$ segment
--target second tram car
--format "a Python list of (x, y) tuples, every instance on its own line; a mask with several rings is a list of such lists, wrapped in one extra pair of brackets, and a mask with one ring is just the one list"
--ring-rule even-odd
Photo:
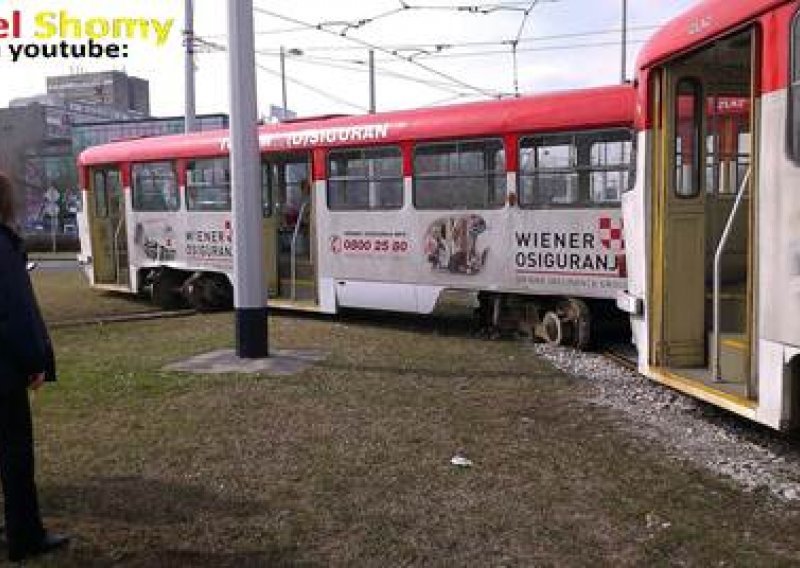
[(639, 59), (637, 123), (639, 159), (637, 182), (623, 197), (629, 272), (629, 289), (620, 296), (619, 305), (631, 314), (640, 372), (667, 385), (774, 428), (795, 427), (800, 417), (800, 3), (796, 0), (705, 0), (661, 29), (644, 48)]
[[(399, 112), (289, 122), (261, 127), (263, 224), (271, 305), (333, 313), (344, 306), (429, 314), (445, 290), (477, 291), (487, 324), (523, 326), (558, 343), (585, 346), (590, 340), (590, 314), (606, 312), (626, 285), (625, 241), (620, 206), (620, 195), (633, 183), (633, 126), (635, 91), (628, 85)], [(79, 160), (83, 181), (82, 260), (91, 283), (98, 288), (137, 292), (149, 289), (155, 301), (166, 307), (183, 299), (198, 307), (229, 304), (233, 274), (230, 182), (226, 131), (116, 142), (84, 151)]]

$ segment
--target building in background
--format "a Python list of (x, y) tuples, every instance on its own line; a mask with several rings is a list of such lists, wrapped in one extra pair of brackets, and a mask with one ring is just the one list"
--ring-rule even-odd
[[(72, 130), (72, 147), (76, 156), (86, 148), (115, 141), (136, 138), (184, 133), (184, 116), (177, 117), (164, 117), (115, 121), (111, 122), (107, 121), (91, 122), (73, 125)], [(225, 129), (229, 126), (228, 116), (224, 114), (210, 114), (197, 116), (197, 129), (203, 131)]]
[(67, 75), (47, 78), (47, 93), (59, 97), (67, 103), (78, 102), (106, 106), (124, 112), (132, 111), (149, 117), (150, 108), (149, 82), (143, 79), (130, 76), (123, 72), (117, 71), (108, 71)]
[[(54, 221), (59, 231), (69, 232), (73, 230), (75, 209), (79, 201), (78, 179), (76, 160), (79, 153), (88, 147), (118, 140), (184, 132), (184, 117), (153, 118), (149, 114), (149, 82), (117, 71), (48, 77), (46, 94), (12, 100), (9, 108), (0, 109), (0, 169), (9, 173), (24, 195), (23, 227), (27, 232), (49, 231)], [(45, 192), (54, 188), (60, 193), (61, 214), (56, 220), (45, 215)], [(229, 127), (226, 114), (198, 116), (198, 130), (209, 130)]]

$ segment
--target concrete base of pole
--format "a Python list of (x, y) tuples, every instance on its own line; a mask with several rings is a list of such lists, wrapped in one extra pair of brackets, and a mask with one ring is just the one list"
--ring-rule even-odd
[(230, 349), (199, 355), (187, 360), (174, 363), (164, 367), (165, 371), (174, 371), (198, 374), (249, 374), (269, 376), (287, 376), (297, 374), (303, 371), (326, 358), (328, 353), (309, 350), (288, 350), (284, 349), (274, 350), (270, 357), (261, 359), (247, 359), (238, 357), (235, 351)]
[(246, 359), (254, 359), (268, 357), (269, 353), (268, 347), (267, 308), (236, 308), (236, 334), (237, 356)]

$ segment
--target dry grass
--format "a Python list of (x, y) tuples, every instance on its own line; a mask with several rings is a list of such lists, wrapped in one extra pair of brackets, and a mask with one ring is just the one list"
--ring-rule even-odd
[[(584, 385), (550, 369), (519, 344), (469, 339), (462, 321), (360, 316), (340, 320), (282, 317), (271, 318), (272, 340), (281, 347), (322, 349), (330, 353), (328, 360), (295, 377), (195, 376), (160, 372), (166, 362), (231, 344), (231, 315), (222, 314), (175, 320), (108, 325), (55, 331), (62, 381), (36, 400), (40, 489), (49, 524), (75, 534), (71, 550), (48, 561), (54, 566), (481, 565), (530, 566), (637, 565), (791, 565), (800, 562), (799, 508), (776, 504), (768, 496), (744, 494), (732, 485), (663, 455), (660, 447), (623, 435), (618, 416), (582, 403)], [(466, 471), (449, 466), (449, 458), (460, 449), (477, 464)]]
[(32, 273), (32, 280), (37, 293), (42, 311), (46, 319), (51, 322), (77, 320), (113, 315), (155, 311), (154, 306), (146, 301), (127, 294), (95, 291), (89, 288), (83, 274), (77, 270), (61, 271), (44, 270), (40, 268)]

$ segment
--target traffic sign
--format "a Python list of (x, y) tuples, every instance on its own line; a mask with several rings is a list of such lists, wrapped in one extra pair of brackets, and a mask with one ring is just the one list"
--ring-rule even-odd
[(60, 208), (57, 202), (50, 202), (44, 205), (44, 211), (45, 214), (51, 217), (57, 217), (60, 212)]
[(54, 203), (60, 200), (61, 194), (55, 187), (51, 187), (45, 192), (44, 196), (46, 200), (51, 203)]

